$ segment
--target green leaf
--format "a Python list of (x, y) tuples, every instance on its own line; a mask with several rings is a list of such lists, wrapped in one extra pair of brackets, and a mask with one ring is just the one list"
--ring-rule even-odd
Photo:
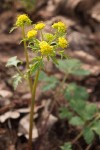
[(46, 72), (45, 74), (42, 70), (39, 75), (39, 80), (41, 81), (45, 81), (46, 77), (47, 79), (48, 77), (46, 74)]
[(96, 114), (98, 110), (96, 105), (95, 104), (87, 103), (85, 108), (84, 108), (82, 113), (84, 120), (90, 120), (95, 116), (95, 112)]
[(33, 46), (32, 44), (29, 44), (28, 48), (30, 48), (33, 52), (37, 52), (35, 51), (39, 50), (39, 47), (36, 45)]
[(61, 150), (72, 150), (72, 146), (70, 142), (65, 143), (62, 147), (61, 145)]
[(56, 88), (56, 87), (58, 83), (58, 81), (56, 77), (50, 76), (52, 77), (45, 78), (45, 82), (46, 82), (42, 89), (44, 91), (45, 91)]
[[(80, 115), (83, 119), (83, 112), (85, 108), (86, 104), (86, 102), (82, 100), (79, 99), (75, 100), (74, 101), (73, 99), (69, 101), (70, 106), (72, 109), (73, 110), (77, 113), (79, 114), (77, 115)], [(82, 114), (82, 115), (81, 116), (81, 114)]]
[(57, 82), (58, 82), (57, 78), (53, 76), (48, 76), (43, 80), (50, 83)]
[(58, 61), (55, 57), (51, 57), (52, 60), (55, 65), (58, 65)]
[(35, 45), (39, 45), (40, 41), (38, 39), (34, 38), (34, 43)]
[(60, 108), (60, 113), (59, 114), (60, 118), (65, 119), (66, 118), (70, 119), (73, 115), (72, 112), (71, 112), (67, 109), (69, 108), (63, 107)]
[(91, 73), (87, 70), (85, 70), (80, 68), (76, 70), (73, 70), (72, 73), (74, 75), (82, 76), (89, 75)]
[(15, 90), (20, 82), (21, 84), (22, 78), (19, 74), (18, 74), (17, 74), (12, 77), (13, 79), (13, 86)]
[(44, 72), (41, 72), (39, 76), (39, 80), (43, 81), (45, 85), (42, 87), (42, 90), (45, 91), (52, 89), (53, 89), (57, 86), (58, 82), (59, 82), (57, 78), (53, 76), (48, 77)]
[(85, 128), (83, 131), (83, 136), (87, 144), (92, 144), (92, 142), (94, 138), (94, 132), (90, 129), (92, 128)]
[(100, 136), (100, 120), (97, 120), (92, 127), (92, 130), (95, 131), (96, 134)]
[(59, 69), (60, 70), (66, 74), (66, 73), (69, 74), (82, 76), (85, 75), (89, 75), (90, 73), (90, 72), (83, 69), (82, 70), (82, 66), (81, 68), (82, 64), (80, 60), (76, 59), (66, 59), (68, 60), (64, 59), (66, 60), (58, 60), (59, 65), (57, 66)]
[(56, 83), (49, 83), (51, 84), (44, 85), (42, 88), (43, 91), (47, 91), (55, 88), (56, 87)]
[(41, 67), (43, 67), (43, 62), (41, 57), (36, 57), (31, 61), (33, 61), (33, 65), (30, 65), (30, 70), (31, 74), (32, 74)]
[(16, 68), (18, 64), (22, 62), (16, 58), (18, 57), (16, 56), (12, 57), (8, 60), (8, 61), (6, 65), (6, 67), (15, 66)]
[(42, 61), (42, 57), (38, 56), (34, 58), (33, 57), (32, 62), (36, 63), (34, 62), (41, 62)]
[(57, 81), (58, 81), (56, 77), (52, 76), (47, 76), (46, 73), (45, 73), (42, 71), (41, 71), (39, 76), (39, 80), (46, 82), (50, 82), (51, 83)]
[[(58, 53), (61, 57), (62, 60), (65, 56), (64, 51), (65, 50), (62, 50), (58, 51)], [(58, 62), (58, 64), (59, 64), (59, 63)]]
[(72, 109), (73, 110), (77, 113), (78, 113), (78, 114), (83, 120), (88, 121), (86, 120), (91, 120), (94, 116), (95, 114), (98, 110), (96, 105), (95, 104), (87, 103), (83, 100), (87, 100), (88, 98), (88, 94), (85, 88), (80, 86), (75, 85), (77, 84), (72, 83), (69, 85), (68, 86), (65, 91), (65, 96), (66, 98), (69, 102), (70, 106)]
[(39, 64), (38, 62), (30, 66), (30, 71), (32, 75), (35, 71), (36, 73), (36, 69), (37, 71), (40, 67), (40, 62)]
[(73, 110), (85, 121), (90, 120), (94, 117), (96, 112), (98, 111), (96, 105), (94, 104), (84, 102), (86, 101), (78, 100), (73, 100), (73, 99), (69, 101), (70, 106), (72, 109)]
[(80, 117), (76, 116), (74, 117), (72, 117), (69, 122), (71, 124), (75, 126), (79, 126), (84, 125), (85, 121), (84, 123), (84, 119), (83, 121)]
[(65, 98), (70, 101), (71, 99), (76, 100), (80, 99), (81, 100), (87, 100), (89, 95), (84, 87), (80, 86), (78, 86), (74, 83), (70, 83), (72, 84), (69, 84), (67, 88), (65, 90)]

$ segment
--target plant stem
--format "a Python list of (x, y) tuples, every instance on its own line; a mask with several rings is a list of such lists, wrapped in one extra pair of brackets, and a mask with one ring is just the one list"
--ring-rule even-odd
[(82, 136), (83, 132), (81, 131), (78, 135), (79, 136), (75, 136), (77, 137), (72, 141), (72, 145), (73, 144)]
[[(24, 46), (24, 51), (26, 59), (26, 67), (28, 71), (29, 68), (29, 58), (27, 48), (26, 42), (25, 37), (26, 39), (24, 26), (22, 28), (22, 34), (23, 38), (24, 42), (23, 40)], [(32, 96), (32, 80), (30, 74), (30, 72), (28, 72), (28, 80), (31, 93)]]
[[(32, 81), (31, 76), (29, 70), (28, 73), (28, 79), (31, 95), (31, 101), (30, 114), (30, 118), (29, 133), (29, 139), (28, 146), (28, 150), (32, 150), (32, 134), (33, 124), (34, 120), (33, 122), (34, 115), (34, 111), (35, 97), (37, 82), (38, 82), (39, 70), (38, 70), (36, 74), (36, 75), (33, 86), (32, 85)], [(27, 48), (26, 42), (25, 37), (26, 39), (25, 33), (24, 26), (22, 27), (22, 31), (24, 46), (24, 51), (26, 59), (26, 67), (28, 71), (29, 69), (29, 58)]]
[(23, 25), (22, 29), (23, 41), (24, 45), (24, 49), (26, 60), (26, 64), (28, 70), (29, 67), (29, 59), (28, 55), (26, 42), (25, 38), (26, 38), (25, 34), (25, 30)]
[(25, 79), (24, 74), (20, 71), (18, 67), (16, 67), (16, 69), (20, 76)]
[(35, 101), (35, 97), (36, 89), (38, 81), (39, 73), (39, 68), (36, 74), (35, 81), (34, 79), (34, 84), (32, 90), (32, 98), (31, 102), (30, 115), (30, 121), (29, 134), (29, 140), (28, 147), (29, 145), (29, 150), (32, 150), (32, 132), (34, 121), (34, 111)]
[(85, 150), (89, 150), (91, 146), (91, 143), (90, 146), (89, 144)]
[(63, 91), (63, 86), (65, 82), (68, 77), (68, 74), (66, 74), (63, 79), (59, 86), (60, 88), (59, 87), (59, 92), (58, 93)]
[(41, 42), (44, 38), (43, 33), (41, 29), (40, 31), (41, 37)]

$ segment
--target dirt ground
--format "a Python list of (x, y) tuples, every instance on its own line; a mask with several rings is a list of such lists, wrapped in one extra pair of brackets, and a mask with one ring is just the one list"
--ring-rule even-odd
[[(25, 136), (27, 135), (26, 131), (21, 131), (19, 125), (21, 120), (26, 117), (26, 123), (27, 121), (27, 117), (29, 113), (28, 106), (30, 102), (30, 97), (29, 90), (25, 81), (23, 84), (19, 85), (15, 92), (12, 85), (11, 76), (15, 73), (14, 68), (6, 68), (5, 65), (8, 59), (9, 58), (16, 55), (24, 61), (23, 68), (24, 68), (26, 62), (25, 61), (22, 44), (19, 45), (19, 41), (21, 40), (21, 33), (19, 29), (10, 34), (8, 33), (15, 22), (17, 16), (22, 13), (28, 13), (33, 22), (44, 21), (47, 25), (46, 31), (49, 31), (49, 26), (55, 22), (61, 20), (68, 26), (68, 30), (67, 35), (69, 42), (69, 46), (67, 50), (70, 56), (76, 58), (80, 59), (83, 63), (84, 68), (91, 71), (91, 75), (81, 78), (76, 78), (72, 77), (68, 79), (68, 83), (73, 81), (87, 88), (88, 92), (90, 93), (89, 100), (90, 101), (97, 104), (100, 109), (100, 1), (98, 0), (37, 0), (35, 5), (33, 5), (33, 9), (30, 11), (24, 7), (22, 3), (18, 1), (8, 0), (0, 0), (0, 96), (0, 116), (3, 116), (4, 121), (0, 122), (0, 150), (27, 150), (27, 139)], [(68, 123), (66, 120), (62, 120), (58, 119), (56, 122), (58, 107), (60, 106), (55, 106), (51, 113), (54, 118), (54, 122), (48, 125), (44, 132), (42, 134), (41, 120), (41, 115), (45, 109), (44, 110), (44, 105), (48, 105), (49, 101), (51, 103), (54, 97), (54, 91), (50, 91), (43, 93), (41, 89), (41, 84), (40, 82), (37, 89), (36, 98), (36, 115), (38, 115), (35, 120), (36, 122), (36, 129), (34, 129), (35, 135), (38, 138), (34, 141), (35, 149), (33, 150), (60, 150), (60, 146), (64, 144), (65, 141), (72, 140), (76, 136), (79, 131), (73, 127), (68, 125)], [(48, 74), (57, 76), (61, 79), (63, 78), (63, 74), (55, 69), (54, 65), (50, 62), (46, 66)], [(73, 146), (73, 150), (84, 150), (88, 146), (81, 137)], [(100, 138), (96, 136), (96, 139), (90, 149), (91, 150), (100, 150)], [(37, 136), (37, 129), (41, 134), (41, 136)], [(59, 101), (64, 97), (60, 96)], [(23, 133), (21, 135), (20, 131)], [(31, 57), (31, 51), (30, 54)]]

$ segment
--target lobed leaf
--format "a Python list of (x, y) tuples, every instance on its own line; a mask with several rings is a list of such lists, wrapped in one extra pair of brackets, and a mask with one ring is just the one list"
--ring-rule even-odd
[(42, 88), (43, 91), (47, 91), (51, 89), (54, 89), (56, 86), (56, 82), (54, 83), (50, 83), (46, 85), (45, 84)]
[(76, 100), (80, 99), (81, 100), (87, 100), (89, 95), (84, 87), (80, 86), (78, 86), (74, 83), (70, 83), (72, 84), (69, 84), (67, 88), (65, 90), (65, 98), (70, 101), (71, 99)]
[(30, 67), (30, 71), (32, 75), (36, 70), (37, 70), (42, 67), (43, 67), (43, 62), (41, 57), (36, 57), (32, 60), (33, 62), (32, 66), (31, 64)]
[(84, 119), (83, 121), (80, 117), (76, 116), (74, 117), (72, 117), (69, 122), (71, 124), (75, 126), (83, 126), (85, 122), (84, 123)]
[(6, 63), (6, 67), (10, 67), (13, 66), (17, 67), (18, 64), (22, 62), (21, 61), (17, 59), (17, 56), (13, 56), (15, 57), (10, 57), (12, 58), (8, 59), (7, 65)]
[(61, 150), (72, 150), (72, 146), (70, 142), (65, 143), (62, 147), (61, 145)]
[(66, 73), (69, 74), (81, 76), (85, 75), (89, 75), (91, 73), (89, 71), (82, 69), (82, 62), (81, 64), (80, 60), (76, 59), (66, 59), (68, 60), (64, 59), (66, 60), (58, 60), (59, 65), (57, 66), (59, 69), (60, 70), (66, 74)]
[(82, 76), (89, 75), (91, 73), (87, 70), (85, 70), (80, 68), (76, 70), (72, 70), (72, 74), (75, 75)]
[(32, 75), (34, 72), (36, 72), (36, 69), (37, 71), (40, 67), (40, 64), (38, 63), (36, 63), (30, 66), (30, 71)]
[(65, 107), (61, 107), (59, 111), (61, 112), (59, 114), (60, 118), (65, 119), (66, 118), (70, 119), (73, 115), (73, 113), (68, 110), (69, 109)]
[(85, 108), (86, 104), (86, 102), (84, 101), (79, 99), (75, 100), (71, 99), (73, 100), (70, 100), (69, 102), (71, 109), (75, 111), (75, 113), (76, 113), (81, 117), (83, 118), (83, 112)]
[(100, 120), (96, 120), (98, 121), (95, 121), (94, 126), (93, 124), (92, 130), (95, 131), (96, 134), (100, 136)]
[(95, 112), (96, 114), (98, 110), (96, 105), (94, 104), (89, 103), (85, 105), (87, 106), (84, 108), (82, 113), (80, 114), (83, 116), (84, 120), (87, 120), (85, 121), (90, 120), (95, 116)]
[(13, 79), (13, 86), (15, 90), (20, 82), (21, 84), (22, 78), (19, 74), (18, 74), (17, 74), (12, 77)]
[(87, 144), (92, 144), (92, 142), (94, 138), (94, 132), (90, 129), (92, 128), (85, 128), (83, 131), (83, 136)]
[(40, 80), (45, 81), (46, 77), (47, 78), (49, 77), (45, 74), (47, 73), (44, 73), (42, 70), (39, 75), (39, 80), (42, 81)]
[(41, 72), (39, 76), (39, 80), (41, 80), (45, 82), (45, 84), (42, 88), (43, 91), (47, 91), (48, 90), (53, 89), (57, 86), (58, 82), (59, 82), (57, 78), (53, 76), (48, 77), (44, 72)]

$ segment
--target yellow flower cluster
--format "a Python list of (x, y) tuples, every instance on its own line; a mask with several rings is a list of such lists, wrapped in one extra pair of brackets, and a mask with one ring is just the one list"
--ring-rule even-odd
[(34, 30), (30, 30), (27, 34), (28, 39), (30, 39), (36, 36), (37, 35), (37, 31), (33, 29)]
[(25, 25), (31, 25), (31, 21), (32, 22), (26, 14), (24, 14), (19, 16), (18, 16), (17, 20), (15, 24), (17, 27), (23, 27)]
[(51, 46), (45, 41), (41, 41), (39, 45), (40, 46), (40, 50), (42, 55), (46, 55), (47, 56), (52, 54), (53, 52), (53, 46)]
[[(42, 41), (36, 40), (39, 41), (35, 43), (38, 48), (37, 47), (37, 52), (39, 47), (42, 56), (47, 56), (45, 57), (51, 56), (55, 56), (52, 54), (56, 54), (53, 52), (58, 52), (55, 50), (59, 48), (63, 48), (63, 49), (67, 47), (68, 45), (68, 41), (63, 37), (63, 33), (64, 35), (66, 31), (66, 26), (63, 22), (59, 21), (59, 22), (53, 24), (52, 27), (52, 28), (56, 30), (56, 31), (58, 31), (53, 34), (49, 33), (45, 33), (43, 36), (44, 41), (43, 39)], [(43, 22), (38, 22), (40, 23), (35, 24), (34, 29), (33, 29), (29, 31), (28, 31), (27, 35), (27, 39), (30, 41), (31, 40), (33, 40), (33, 44), (34, 43), (36, 36), (39, 30), (40, 30), (44, 29), (45, 25)], [(32, 21), (30, 19), (26, 14), (21, 14), (23, 15), (18, 16), (16, 23), (15, 22), (16, 27), (24, 27), (26, 25), (31, 25)], [(53, 44), (54, 42), (55, 46)]]
[(47, 34), (44, 34), (45, 39), (48, 41), (50, 41), (54, 39), (54, 38), (53, 34), (49, 33), (45, 33)]
[(41, 22), (41, 23), (36, 24), (35, 27), (36, 30), (42, 30), (45, 26), (45, 24)]
[(59, 37), (58, 42), (59, 46), (62, 48), (66, 48), (68, 45), (68, 41), (63, 37)]
[(66, 25), (62, 22), (57, 22), (59, 23), (54, 23), (52, 26), (52, 28), (56, 29), (60, 32), (65, 32), (66, 30)]

